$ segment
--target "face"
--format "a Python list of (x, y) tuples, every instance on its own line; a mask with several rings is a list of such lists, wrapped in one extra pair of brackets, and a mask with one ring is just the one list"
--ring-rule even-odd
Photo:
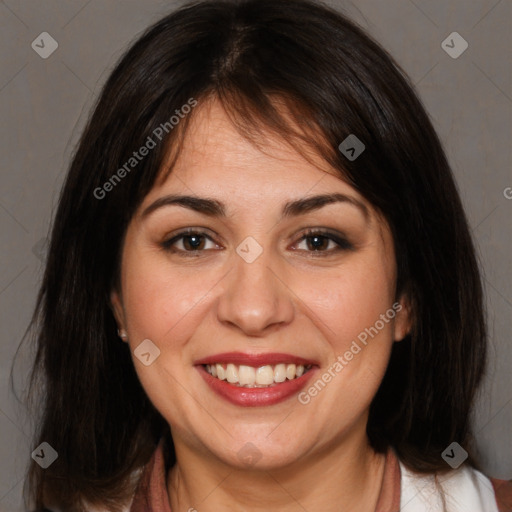
[[(126, 329), (136, 371), (149, 398), (170, 425), (178, 454), (181, 446), (196, 454), (237, 467), (250, 462), (263, 468), (278, 468), (337, 446), (344, 439), (364, 436), (369, 405), (384, 375), (393, 342), (402, 339), (408, 328), (407, 308), (395, 298), (396, 266), (390, 229), (369, 203), (333, 171), (307, 161), (278, 138), (269, 137), (263, 153), (238, 134), (217, 102), (198, 106), (179, 158), (168, 178), (149, 192), (128, 227), (122, 255), (121, 289), (111, 294), (118, 324)], [(187, 200), (172, 201), (170, 196), (189, 196), (215, 201), (211, 203)], [(309, 198), (337, 194), (332, 202)]]

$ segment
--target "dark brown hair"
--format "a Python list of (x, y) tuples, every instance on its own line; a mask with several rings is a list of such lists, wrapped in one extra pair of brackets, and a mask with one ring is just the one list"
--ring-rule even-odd
[[(171, 148), (177, 153), (195, 109), (100, 200), (93, 193), (108, 181), (170, 116), (193, 98), (199, 105), (211, 98), (219, 99), (241, 133), (260, 143), (265, 132), (283, 136), (298, 148), (311, 147), (383, 214), (393, 233), (398, 273), (396, 294), (406, 293), (412, 305), (414, 327), (402, 343), (395, 343), (386, 375), (371, 406), (367, 431), (372, 447), (381, 452), (391, 445), (405, 464), (420, 472), (449, 470), (440, 453), (454, 440), (471, 452), (470, 410), (486, 363), (486, 341), (481, 280), (468, 225), (447, 159), (431, 122), (406, 75), (385, 50), (346, 17), (321, 4), (304, 0), (221, 1), (201, 1), (178, 9), (148, 29), (120, 60), (106, 83), (72, 159), (53, 224), (46, 268), (32, 323), (37, 352), (31, 376), (30, 398), (40, 394), (44, 403), (34, 446), (45, 440), (59, 452), (58, 460), (44, 471), (33, 462), (29, 471), (30, 496), (37, 508), (54, 503), (65, 510), (79, 510), (86, 501), (118, 510), (134, 489), (129, 475), (148, 461), (160, 437), (169, 433), (167, 423), (149, 401), (136, 375), (127, 345), (119, 341), (108, 297), (117, 283), (123, 238), (132, 215), (158, 179), (164, 157)], [(366, 150), (352, 162), (337, 147), (351, 133), (364, 142)], [(276, 107), (276, 98), (287, 107), (288, 117)], [(171, 440), (168, 464), (174, 463)]]

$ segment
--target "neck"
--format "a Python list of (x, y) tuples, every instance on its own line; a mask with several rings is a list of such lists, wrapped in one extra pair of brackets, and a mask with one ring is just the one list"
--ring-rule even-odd
[(380, 491), (384, 468), (385, 456), (374, 453), (365, 435), (355, 439), (338, 441), (311, 455), (305, 455), (302, 459), (287, 467), (269, 470), (239, 469), (224, 464), (217, 459), (208, 459), (183, 446), (176, 445), (177, 463), (168, 474), (168, 490), (172, 512), (186, 512), (196, 510), (201, 512), (238, 511), (259, 511), (278, 510), (285, 512), (308, 510), (366, 512), (375, 510)]

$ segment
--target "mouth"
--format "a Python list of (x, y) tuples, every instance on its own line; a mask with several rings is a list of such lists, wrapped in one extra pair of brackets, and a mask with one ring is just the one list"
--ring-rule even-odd
[(213, 377), (221, 381), (226, 381), (231, 384), (238, 387), (253, 388), (268, 388), (287, 381), (295, 380), (311, 370), (312, 366), (311, 364), (306, 365), (290, 363), (281, 363), (273, 366), (267, 365), (256, 367), (245, 365), (238, 365), (231, 363), (226, 364), (217, 363), (203, 365), (207, 373)]
[(264, 406), (276, 404), (289, 398), (298, 393), (306, 384), (319, 367), (317, 362), (288, 354), (248, 354), (231, 352), (212, 356), (194, 362), (194, 364), (210, 389), (217, 395), (235, 405), (247, 407), (252, 406)]

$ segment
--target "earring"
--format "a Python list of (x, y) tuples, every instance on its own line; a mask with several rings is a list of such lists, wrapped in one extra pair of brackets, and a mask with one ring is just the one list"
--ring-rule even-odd
[(123, 341), (127, 341), (128, 338), (127, 333), (124, 329), (119, 330), (119, 328), (117, 331), (118, 335)]

